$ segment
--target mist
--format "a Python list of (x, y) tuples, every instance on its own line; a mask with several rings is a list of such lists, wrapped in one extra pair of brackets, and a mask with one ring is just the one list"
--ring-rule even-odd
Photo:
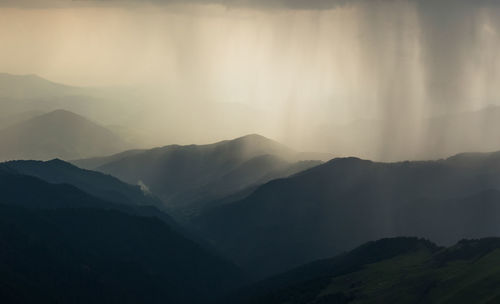
[[(498, 85), (500, 80), (500, 6), (492, 1), (430, 1), (424, 0), (376, 1), (93, 1), (0, 1), (0, 71), (15, 74), (36, 74), (49, 80), (74, 86), (113, 88), (102, 98), (102, 104), (113, 101), (96, 119), (106, 125), (118, 125), (134, 134), (131, 139), (150, 146), (177, 143), (205, 143), (255, 132), (273, 138), (301, 151), (316, 151), (358, 156), (379, 160), (421, 159), (445, 157), (458, 152), (500, 150), (500, 142), (495, 132), (496, 118), (484, 119), (484, 115), (491, 115), (491, 105), (500, 105)], [(122, 113), (117, 120), (116, 112)]]

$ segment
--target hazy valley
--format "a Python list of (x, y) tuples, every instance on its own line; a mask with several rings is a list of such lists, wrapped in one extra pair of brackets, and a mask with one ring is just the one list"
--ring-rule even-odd
[(267, 0), (150, 0), (140, 1), (0, 0), (0, 302), (8, 304), (40, 303), (296, 304), (400, 303), (409, 304), (500, 303), (500, 21), (500, 5), (494, 1), (440, 0)]

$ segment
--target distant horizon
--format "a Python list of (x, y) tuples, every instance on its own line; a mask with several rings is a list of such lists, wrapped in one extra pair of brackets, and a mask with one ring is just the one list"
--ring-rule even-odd
[[(450, 159), (458, 156), (481, 155), (486, 155), (500, 153), (500, 149), (497, 150), (485, 151), (480, 152), (476, 151), (463, 151), (437, 158), (421, 159), (407, 159), (387, 161), (377, 160), (355, 155), (337, 155), (333, 152), (309, 151), (304, 151), (298, 150), (294, 152), (314, 155), (321, 158), (319, 160), (326, 162), (337, 159), (353, 158), (357, 159), (383, 163), (397, 163), (427, 161), (437, 161)], [(211, 146), (223, 143), (246, 139), (255, 137), (274, 142), (287, 148), (293, 149), (275, 139), (256, 133), (249, 133), (234, 137), (217, 140), (204, 143), (185, 143), (187, 144), (173, 142), (155, 145), (153, 146), (146, 146), (131, 148), (111, 154), (102, 155), (91, 157), (88, 159), (94, 158), (105, 157), (132, 151), (144, 151), (167, 148), (173, 146), (185, 147), (194, 146)], [(50, 114), (59, 112), (64, 114), (66, 113), (87, 119), (87, 118), (69, 110), (63, 109), (57, 109), (45, 112), (35, 115), (34, 117), (44, 117), (50, 115)], [(60, 159), (58, 156), (53, 159)], [(70, 160), (66, 159), (65, 162)]]
[[(2, 0), (0, 4), (0, 34), (3, 43), (0, 70), (12, 74), (37, 75), (52, 82), (77, 87), (77, 93), (52, 92), (57, 100), (42, 102), (51, 108), (66, 103), (69, 109), (104, 125), (137, 144), (150, 146), (165, 142), (180, 143), (207, 143), (251, 133), (263, 134), (298, 150), (328, 152), (385, 161), (409, 159), (434, 159), (466, 151), (492, 151), (500, 149), (495, 132), (500, 126), (500, 114), (488, 106), (500, 106), (500, 94), (497, 88), (500, 81), (500, 6), (493, 1), (351, 0), (281, 1), (160, 0), (136, 1)], [(17, 91), (23, 103), (48, 97), (41, 91), (35, 96), (20, 84)], [(7, 105), (15, 112), (22, 106)]]

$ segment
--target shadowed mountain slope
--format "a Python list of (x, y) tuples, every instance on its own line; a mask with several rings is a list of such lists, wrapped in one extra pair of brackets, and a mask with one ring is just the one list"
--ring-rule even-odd
[(106, 158), (75, 161), (76, 165), (100, 165), (97, 170), (110, 174), (132, 184), (140, 183), (146, 186), (150, 191), (164, 200), (172, 211), (182, 213), (181, 217), (190, 216), (197, 213), (207, 202), (227, 196), (246, 188), (266, 182), (274, 178), (287, 176), (319, 164), (320, 162), (296, 162), (297, 153), (274, 141), (258, 135), (250, 135), (233, 140), (220, 142), (208, 145), (170, 146), (144, 151), (133, 151), (119, 154)]
[(187, 303), (207, 303), (238, 285), (243, 278), (241, 272), (233, 265), (181, 235), (164, 222), (156, 218), (138, 216), (130, 212), (122, 212), (113, 204), (89, 195), (69, 184), (51, 184), (34, 177), (19, 174), (9, 167), (0, 169), (0, 192), (2, 196), (0, 207), (0, 256), (1, 264), (0, 292), (6, 302), (37, 303), (70, 302), (77, 303), (97, 302), (102, 303), (162, 303), (166, 302)]
[(486, 154), (466, 154), (439, 161), (390, 163), (377, 163), (353, 158), (336, 159), (288, 178), (275, 180), (259, 187), (248, 197), (208, 210), (195, 220), (199, 230), (221, 250), (243, 266), (260, 275), (276, 273), (313, 260), (334, 255), (371, 240), (401, 235), (413, 235), (427, 238), (442, 244), (450, 244), (460, 239), (500, 235), (500, 153)]
[(81, 169), (71, 164), (58, 159), (48, 161), (13, 161), (0, 163), (0, 168), (9, 168), (21, 174), (37, 177), (50, 183), (59, 184), (70, 184), (90, 194), (105, 200), (115, 203), (136, 206), (152, 206), (161, 207), (161, 201), (152, 196), (145, 193), (141, 190), (139, 186), (127, 184), (112, 176), (93, 171)]
[[(52, 186), (66, 187), (71, 186), (102, 200), (101, 208), (109, 209), (113, 209), (136, 215), (157, 217), (162, 220), (178, 232), (183, 235), (191, 239), (201, 240), (198, 237), (184, 229), (165, 212), (163, 204), (159, 199), (148, 193), (146, 193), (138, 186), (125, 183), (114, 177), (98, 172), (81, 169), (71, 164), (58, 159), (48, 161), (13, 161), (0, 163), (0, 170), (8, 171), (17, 173), (19, 178), (24, 179), (35, 177), (54, 185)], [(15, 186), (4, 190), (8, 192), (16, 189), (21, 193), (24, 190)], [(12, 181), (5, 180), (6, 185)], [(46, 195), (43, 192), (36, 195)], [(16, 195), (21, 198), (20, 193)]]
[(500, 299), (500, 291), (496, 287), (500, 282), (500, 239), (494, 238), (475, 240), (463, 240), (450, 248), (439, 248), (432, 243), (414, 238), (394, 238), (368, 243), (352, 251), (333, 258), (314, 262), (260, 283), (243, 291), (237, 296), (231, 299), (231, 303), (287, 304), (352, 303), (402, 303), (406, 304), (427, 303), (498, 303)]

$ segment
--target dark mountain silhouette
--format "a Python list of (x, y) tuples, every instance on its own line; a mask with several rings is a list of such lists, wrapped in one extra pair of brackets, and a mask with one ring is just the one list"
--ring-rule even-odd
[(71, 164), (58, 159), (48, 161), (13, 161), (0, 163), (0, 168), (9, 168), (21, 174), (37, 177), (50, 183), (59, 184), (70, 184), (92, 195), (114, 203), (135, 206), (152, 206), (161, 207), (161, 201), (158, 199), (142, 191), (139, 186), (127, 184), (112, 176), (93, 171), (81, 169)]
[(10, 167), (0, 168), (0, 192), (2, 196), (0, 207), (0, 256), (1, 266), (0, 291), (3, 301), (25, 303), (86, 303), (90, 302), (107, 303), (207, 303), (241, 283), (243, 276), (235, 266), (181, 235), (163, 221), (153, 217), (144, 217), (117, 210), (114, 204), (92, 196), (69, 184), (50, 184), (35, 177), (18, 174)]
[(86, 207), (90, 208), (119, 209), (123, 207), (128, 205), (109, 202), (91, 195), (72, 185), (68, 184), (52, 184), (35, 177), (26, 175), (20, 174), (10, 167), (2, 167), (0, 170), (0, 191), (2, 194), (2, 204), (8, 204), (31, 208), (82, 208)]
[(175, 230), (184, 236), (202, 243), (207, 247), (211, 247), (195, 234), (182, 227), (167, 214), (164, 211), (164, 205), (160, 200), (149, 193), (145, 193), (139, 186), (127, 184), (112, 176), (93, 171), (81, 169), (71, 164), (58, 159), (48, 161), (13, 161), (0, 163), (0, 170), (6, 170), (20, 174), (22, 178), (35, 177), (52, 184), (67, 185), (71, 185), (85, 192), (102, 200), (101, 205), (107, 209), (114, 209), (135, 215), (150, 216), (156, 217), (162, 220)]
[[(109, 210), (117, 210), (134, 215), (157, 217), (166, 223), (182, 235), (192, 238), (190, 234), (180, 227), (170, 216), (159, 209), (158, 200), (153, 197), (141, 199), (142, 194), (136, 189), (113, 178), (104, 176), (85, 185), (85, 173), (75, 172), (68, 174), (61, 173), (61, 177), (54, 178), (50, 176), (61, 171), (51, 162), (43, 163), (37, 168), (40, 172), (34, 174), (37, 163), (16, 161), (0, 164), (0, 192), (2, 192), (2, 202), (26, 207), (39, 208), (57, 208), (80, 207), (99, 208)], [(17, 168), (27, 172), (31, 170), (29, 174), (20, 174)], [(48, 180), (44, 180), (34, 176), (43, 176)], [(86, 189), (90, 192), (84, 192), (82, 188)], [(54, 183), (56, 179), (62, 182)], [(93, 171), (87, 174), (92, 175)]]
[(117, 136), (105, 128), (98, 125), (77, 114), (62, 110), (57, 110), (46, 114), (41, 115), (9, 127), (0, 131), (0, 141), (2, 144), (0, 147), (0, 160), (25, 159), (34, 159), (45, 160), (55, 158), (69, 159), (113, 153), (124, 149), (128, 146)]
[(133, 151), (122, 153), (106, 158), (76, 161), (76, 165), (100, 165), (97, 170), (113, 175), (129, 183), (135, 184), (139, 183), (143, 184), (167, 203), (171, 210), (181, 217), (195, 213), (207, 202), (221, 198), (249, 187), (279, 177), (287, 176), (319, 164), (319, 162), (296, 162), (297, 153), (274, 141), (258, 135), (250, 135), (236, 139), (208, 145), (170, 146), (144, 151)]
[(259, 187), (249, 196), (208, 210), (194, 221), (201, 232), (226, 254), (245, 267), (260, 275), (280, 272), (313, 260), (334, 255), (371, 240), (402, 235), (413, 235), (427, 238), (442, 244), (450, 244), (460, 239), (500, 235), (500, 153), (486, 154), (463, 154), (446, 160), (423, 162), (379, 163), (352, 158), (336, 159), (288, 178), (275, 180)]
[(425, 240), (414, 238), (393, 238), (368, 243), (337, 257), (314, 262), (254, 285), (235, 296), (227, 303), (257, 303), (261, 304), (274, 303), (304, 304), (333, 303), (402, 303), (406, 304), (421, 303), (497, 303), (500, 299), (500, 293), (496, 287), (500, 282), (500, 239), (494, 238), (475, 240), (463, 240), (450, 248), (440, 248)]

